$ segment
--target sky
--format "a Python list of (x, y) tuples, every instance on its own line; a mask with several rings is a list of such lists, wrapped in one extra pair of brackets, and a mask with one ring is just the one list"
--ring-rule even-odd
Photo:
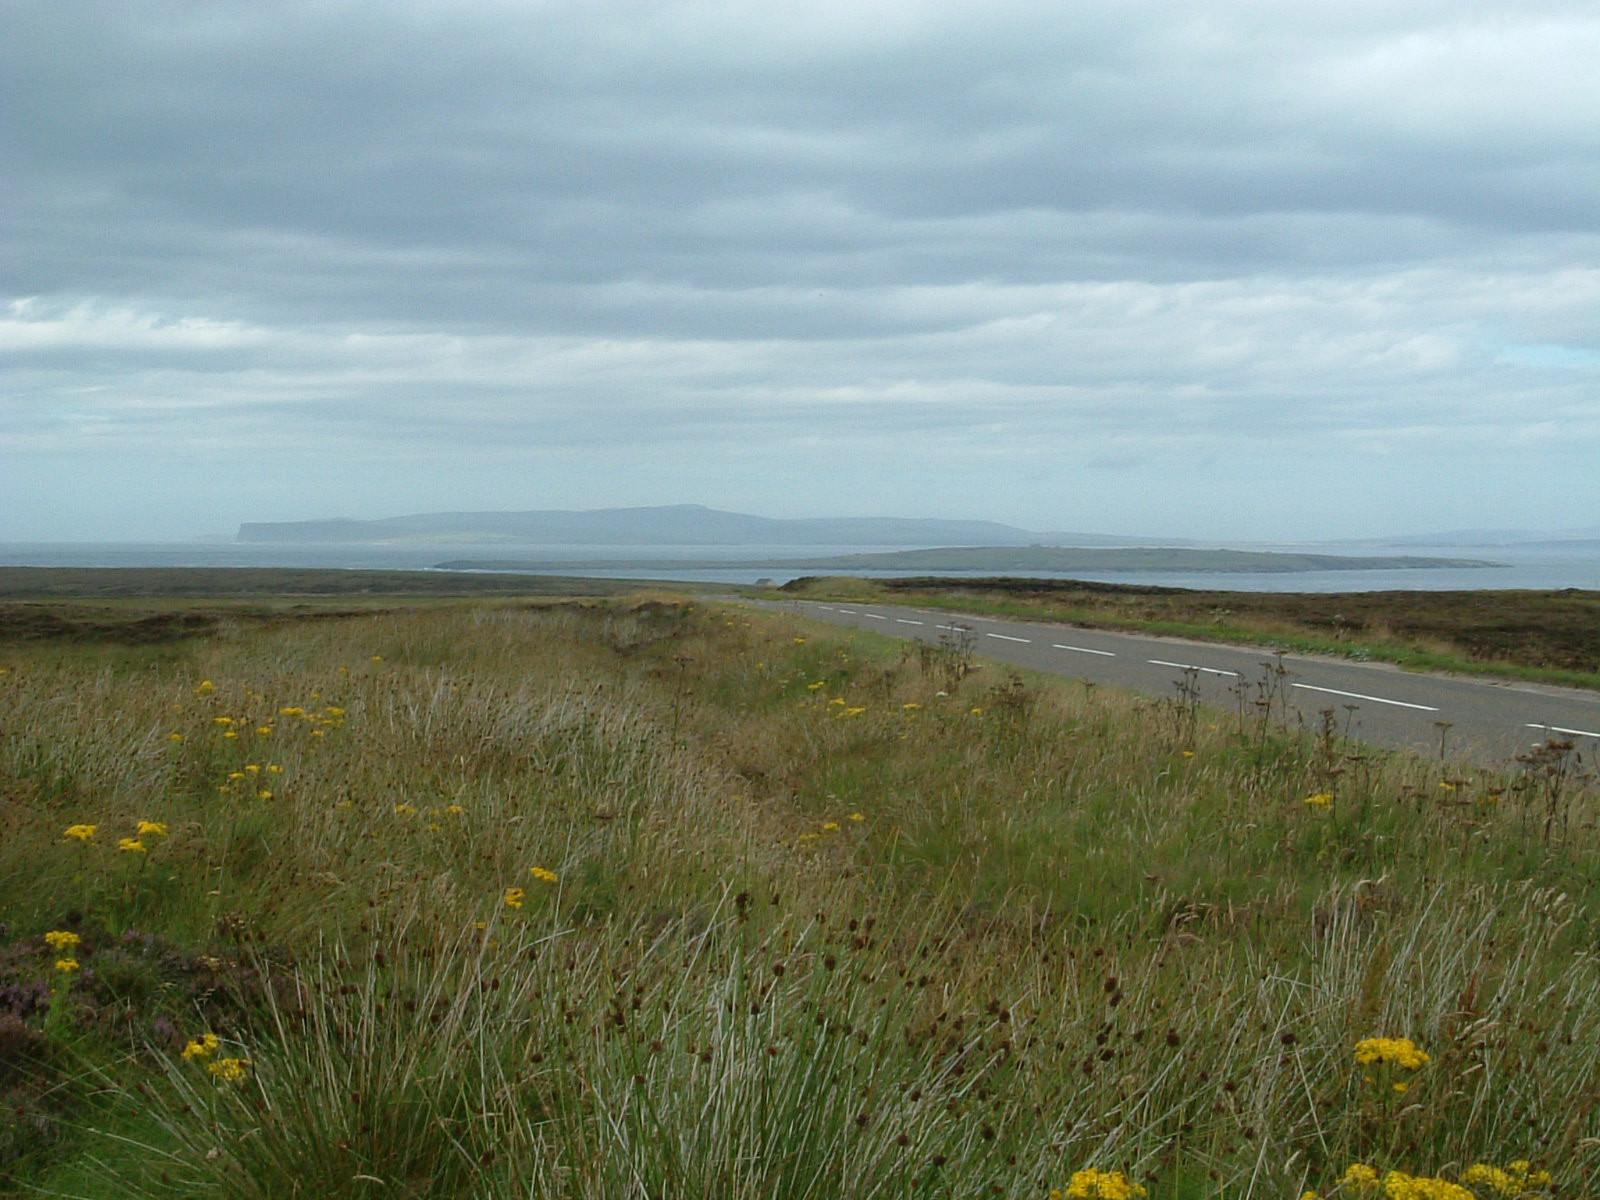
[(0, 0), (0, 541), (173, 540), (231, 534), (241, 521), (693, 503), (775, 517), (897, 515), (999, 520), (1031, 529), (1232, 540), (1330, 540), (1467, 528), (1567, 529), (1600, 525), (1600, 18), (1593, 0), (702, 0), (273, 0)]

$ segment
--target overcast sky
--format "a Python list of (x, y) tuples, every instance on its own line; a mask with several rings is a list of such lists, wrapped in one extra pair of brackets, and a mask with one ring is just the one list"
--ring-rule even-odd
[(1320, 539), (1486, 526), (1546, 529), (1600, 525), (1600, 15), (1593, 0), (749, 0), (742, 3), (594, 0), (273, 0), (1, 0), (0, 540), (184, 539), (256, 521), (486, 509), (587, 508), (691, 502), (771, 516), (888, 515), (987, 518), (1039, 529), (1212, 538)]

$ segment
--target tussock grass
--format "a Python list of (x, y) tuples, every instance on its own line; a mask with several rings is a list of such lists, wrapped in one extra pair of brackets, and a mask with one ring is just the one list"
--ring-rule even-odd
[[(1470, 1165), (1527, 1159), (1575, 1196), (1600, 1180), (1599, 838), (1589, 766), (1558, 743), (1516, 777), (1393, 757), (1249, 717), (1016, 675), (969, 672), (961, 647), (921, 649), (661, 594), (608, 603), (422, 609), (250, 628), (159, 647), (12, 649), (0, 679), (0, 1092), (0, 1192), (84, 1196), (1045, 1197), (1085, 1166), (1124, 1172), (1156, 1197), (1285, 1196), (1332, 1188), (1351, 1163), (1458, 1181)], [(1406, 1037), (1430, 1056), (1423, 1066), (1356, 1063), (1358, 1041)], [(60, 970), (47, 931), (75, 932), (77, 970)]]

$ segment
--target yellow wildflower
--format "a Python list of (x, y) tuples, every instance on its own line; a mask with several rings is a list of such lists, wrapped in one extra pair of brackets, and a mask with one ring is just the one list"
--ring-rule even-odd
[(81, 944), (81, 937), (77, 933), (69, 931), (54, 930), (44, 934), (44, 939), (51, 948), (59, 952), (64, 952), (72, 949)]
[(465, 808), (459, 804), (450, 804), (444, 810), (445, 813), (451, 815), (461, 815), (465, 813)]
[(168, 741), (175, 743), (182, 742), (184, 739), (184, 735), (179, 732), (175, 732), (168, 735)]
[(195, 695), (203, 695), (211, 693), (215, 690), (215, 684), (209, 680), (202, 680), (193, 690)]
[(1332, 794), (1324, 792), (1307, 796), (1304, 801), (1306, 805), (1314, 808), (1325, 809), (1330, 807), (1334, 798)]
[(94, 824), (76, 824), (68, 827), (65, 831), (64, 837), (86, 843), (93, 839), (97, 832), (98, 826)]
[(208, 1064), (208, 1070), (224, 1082), (232, 1083), (241, 1081), (248, 1076), (251, 1062), (248, 1058), (238, 1057), (227, 1057)]
[(1349, 1166), (1339, 1182), (1340, 1187), (1350, 1187), (1367, 1188), (1376, 1186), (1379, 1179), (1379, 1172), (1372, 1166), (1360, 1163), (1356, 1163)]
[(1357, 1043), (1355, 1049), (1356, 1061), (1361, 1064), (1391, 1063), (1408, 1070), (1415, 1070), (1430, 1062), (1432, 1057), (1417, 1047), (1409, 1038), (1368, 1038)]
[(903, 712), (912, 712), (919, 711), (922, 707), (919, 702), (907, 702), (902, 705)]
[(554, 883), (558, 881), (559, 877), (555, 872), (543, 867), (536, 866), (529, 869), (529, 874), (542, 882), (549, 883)]
[(503, 901), (507, 907), (520, 910), (524, 905), (526, 894), (524, 889), (517, 887), (509, 887), (504, 890)]
[(119, 851), (126, 853), (145, 853), (147, 849), (143, 842), (135, 838), (121, 838), (118, 843)]
[(394, 806), (394, 812), (398, 815), (414, 815), (418, 810), (411, 803), (403, 802)]
[(807, 690), (814, 692), (823, 688), (827, 685), (825, 680), (820, 680), (807, 685)]
[(841, 828), (839, 822), (829, 821), (822, 824), (822, 830), (826, 832), (838, 831)]
[[(979, 706), (974, 706), (969, 711), (971, 715), (982, 715), (984, 711), (983, 707)], [(1070, 1188), (1069, 1190), (1069, 1195), (1071, 1195)]]
[(213, 723), (222, 727), (229, 727), (237, 723), (234, 718), (225, 715), (213, 718)]
[(158, 836), (163, 837), (168, 836), (168, 826), (164, 823), (147, 820), (140, 820), (137, 825), (137, 836), (141, 838), (148, 836)]
[(850, 815), (848, 819), (853, 822), (861, 822), (866, 820), (865, 815), (859, 812), (855, 812)]
[(1440, 1178), (1411, 1176), (1399, 1171), (1391, 1170), (1385, 1174), (1382, 1183), (1383, 1190), (1390, 1200), (1476, 1200), (1474, 1193), (1467, 1188)]
[(1090, 1167), (1073, 1173), (1065, 1194), (1068, 1200), (1133, 1200), (1147, 1195), (1147, 1189), (1141, 1185), (1131, 1181), (1120, 1171), (1100, 1171)]
[(57, 960), (54, 965), (56, 970), (64, 974), (69, 974), (80, 969), (80, 964), (76, 959), (69, 957), (65, 957)]
[(1478, 1163), (1467, 1169), (1460, 1178), (1463, 1184), (1484, 1186), (1502, 1196), (1516, 1200), (1531, 1191), (1550, 1186), (1553, 1181), (1549, 1171), (1532, 1171), (1531, 1164), (1526, 1160), (1512, 1161), (1505, 1169), (1484, 1163)]
[(220, 1047), (220, 1040), (216, 1034), (207, 1032), (189, 1041), (182, 1052), (182, 1057), (189, 1060), (208, 1057)]

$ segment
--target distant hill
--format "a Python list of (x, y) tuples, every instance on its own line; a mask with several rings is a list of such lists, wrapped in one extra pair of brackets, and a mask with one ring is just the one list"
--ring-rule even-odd
[(553, 510), (421, 514), (376, 520), (326, 520), (242, 524), (236, 537), (240, 543), (349, 544), (443, 543), (521, 545), (756, 545), (775, 546), (834, 545), (884, 546), (974, 544), (997, 546), (1023, 546), (1044, 542), (1090, 545), (1150, 544), (1151, 539), (1119, 539), (1100, 535), (1033, 532), (995, 522), (904, 518), (775, 519), (717, 510), (699, 504), (581, 511)]

